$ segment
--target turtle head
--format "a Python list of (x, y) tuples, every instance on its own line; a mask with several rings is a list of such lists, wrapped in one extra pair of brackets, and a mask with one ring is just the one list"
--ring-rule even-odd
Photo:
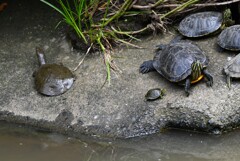
[(223, 18), (224, 22), (222, 28), (228, 27), (234, 25), (235, 23), (235, 22), (232, 18), (232, 13), (230, 9), (228, 8), (224, 10), (223, 13)]
[(193, 62), (191, 66), (192, 71), (191, 76), (191, 83), (193, 83), (197, 82), (203, 78), (203, 76), (202, 71), (204, 67), (203, 66), (199, 60), (197, 60)]
[(36, 47), (36, 52), (39, 62), (40, 66), (41, 65), (47, 64), (46, 63), (44, 56), (44, 53), (42, 49), (38, 47)]

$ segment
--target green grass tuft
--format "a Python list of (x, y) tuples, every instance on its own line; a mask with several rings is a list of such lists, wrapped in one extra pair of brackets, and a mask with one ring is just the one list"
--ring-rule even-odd
[[(47, 0), (39, 0), (42, 2), (51, 7), (55, 10), (62, 15), (63, 19), (58, 25), (62, 22), (64, 22), (70, 26), (75, 32), (81, 41), (87, 45), (93, 44), (94, 48), (99, 48), (103, 52), (104, 60), (106, 65), (107, 79), (110, 84), (111, 77), (111, 69), (115, 69), (111, 55), (112, 43), (124, 43), (131, 46), (138, 47), (124, 38), (138, 40), (132, 35), (141, 33), (149, 29), (155, 30), (160, 29), (160, 30), (165, 29), (163, 20), (168, 17), (176, 13), (180, 12), (192, 4), (198, 2), (199, 0), (187, 0), (179, 2), (177, 1), (169, 1), (159, 0), (154, 4), (149, 5), (145, 6), (133, 5), (137, 1), (131, 0), (124, 0), (121, 4), (119, 0), (112, 1), (114, 0), (56, 0), (58, 4), (54, 5)], [(142, 15), (149, 15), (152, 19), (151, 23), (139, 30), (135, 31), (123, 31), (117, 26), (112, 26), (113, 23), (118, 21), (118, 19), (124, 16), (133, 16), (131, 17)], [(161, 9), (162, 13), (157, 13), (153, 10), (163, 4), (167, 4), (173, 2), (178, 2), (179, 6), (172, 10), (162, 10)]]

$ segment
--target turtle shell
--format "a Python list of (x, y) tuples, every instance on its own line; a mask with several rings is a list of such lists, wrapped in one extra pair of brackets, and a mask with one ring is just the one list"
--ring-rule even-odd
[(59, 95), (67, 91), (73, 84), (74, 80), (74, 76), (72, 72), (66, 67), (62, 65), (54, 64), (44, 64), (40, 66), (40, 68), (34, 73), (35, 79), (35, 84), (37, 91), (45, 95), (50, 96), (54, 96)]
[(223, 14), (219, 12), (210, 11), (206, 12), (201, 12), (193, 14), (190, 15), (186, 17), (180, 22), (179, 27), (178, 29), (181, 34), (187, 37), (199, 37), (207, 35), (212, 33), (218, 30), (222, 26), (223, 20)]
[(186, 77), (190, 75), (192, 71), (191, 66), (193, 62), (198, 60), (205, 68), (208, 65), (209, 61), (205, 54), (199, 47), (192, 43), (187, 41), (182, 41), (175, 43), (171, 43), (161, 50), (157, 52), (154, 58), (153, 65), (154, 68), (163, 76), (167, 79), (172, 82), (179, 82), (185, 79), (186, 79)]
[(235, 51), (240, 51), (240, 25), (235, 25), (230, 27), (229, 27), (222, 31), (220, 35), (218, 37), (217, 42), (219, 46), (225, 49)]
[(238, 55), (234, 57), (234, 58), (227, 62), (225, 66), (224, 67), (224, 71), (228, 76), (236, 78), (240, 78), (240, 54), (238, 54)]
[(147, 101), (152, 101), (157, 99), (161, 99), (165, 94), (166, 90), (165, 89), (155, 88), (153, 89), (151, 89), (146, 93), (145, 98)]

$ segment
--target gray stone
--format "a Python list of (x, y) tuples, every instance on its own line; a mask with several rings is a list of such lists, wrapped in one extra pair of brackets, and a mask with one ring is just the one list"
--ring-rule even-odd
[[(0, 28), (1, 41), (0, 46), (0, 120), (22, 124), (48, 130), (76, 136), (83, 133), (90, 135), (94, 135), (108, 137), (131, 137), (156, 133), (167, 127), (175, 127), (215, 133), (221, 133), (222, 131), (229, 130), (239, 125), (240, 88), (240, 82), (237, 80), (232, 82), (232, 90), (227, 89), (225, 77), (222, 73), (222, 69), (228, 57), (233, 57), (234, 53), (228, 53), (224, 51), (218, 52), (216, 45), (216, 37), (211, 37), (194, 41), (206, 52), (210, 59), (209, 70), (214, 76), (214, 84), (212, 88), (207, 87), (204, 80), (198, 83), (191, 88), (191, 95), (186, 98), (183, 87), (169, 82), (156, 72), (143, 75), (139, 73), (139, 66), (144, 60), (153, 59), (155, 45), (162, 43), (168, 43), (174, 36), (169, 33), (154, 37), (144, 38), (142, 42), (136, 43), (144, 49), (136, 49), (129, 47), (120, 46), (113, 52), (118, 58), (113, 59), (121, 70), (121, 72), (111, 72), (111, 84), (103, 86), (106, 76), (106, 71), (101, 53), (89, 54), (79, 68), (75, 73), (77, 78), (72, 88), (64, 94), (56, 97), (48, 97), (38, 94), (34, 87), (34, 81), (32, 74), (38, 67), (37, 59), (35, 53), (35, 46), (45, 46), (46, 57), (47, 62), (56, 63), (62, 63), (73, 70), (83, 58), (84, 54), (73, 51), (62, 35), (60, 30), (53, 30), (58, 21), (58, 14), (54, 15), (56, 13), (43, 4), (40, 5), (33, 1), (26, 1), (31, 6), (37, 9), (35, 14), (30, 14), (25, 5), (9, 5), (10, 10), (6, 10), (0, 14), (1, 23)], [(144, 96), (149, 89), (158, 87), (167, 89), (166, 96), (159, 100), (151, 102), (144, 102)]]

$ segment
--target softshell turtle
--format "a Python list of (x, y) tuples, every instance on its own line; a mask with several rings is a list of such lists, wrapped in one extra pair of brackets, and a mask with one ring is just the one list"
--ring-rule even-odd
[(221, 12), (207, 11), (205, 12), (201, 12), (193, 14), (190, 15), (186, 17), (180, 22), (178, 30), (183, 36), (190, 37), (200, 37), (211, 34), (220, 29), (223, 23), (223, 15)]
[(227, 84), (230, 89), (231, 87), (231, 78), (240, 78), (240, 54), (239, 54), (233, 58), (229, 61), (227, 62), (223, 69), (223, 70), (227, 77)]
[(222, 31), (220, 35), (218, 37), (217, 42), (219, 46), (225, 49), (233, 51), (240, 51), (240, 25), (234, 25), (230, 27), (229, 27)]
[(212, 87), (213, 82), (213, 78), (206, 68), (208, 66), (209, 60), (203, 51), (196, 45), (189, 41), (184, 41), (182, 40), (178, 41), (172, 40), (169, 44), (165, 45), (159, 45), (159, 51), (157, 51), (155, 56), (153, 60), (146, 61), (142, 63), (139, 70), (142, 74), (155, 70), (168, 80), (174, 82), (185, 85), (185, 91), (188, 97), (189, 94), (190, 84), (196, 82), (200, 80), (205, 76), (208, 80), (207, 84)]
[(74, 74), (66, 67), (62, 65), (56, 64), (46, 64), (44, 56), (43, 50), (39, 48), (36, 48), (36, 53), (38, 57), (40, 65), (39, 69), (38, 70), (34, 72), (36, 90), (42, 94), (49, 96), (54, 96), (59, 95), (65, 92), (69, 89), (71, 88), (75, 79)]

